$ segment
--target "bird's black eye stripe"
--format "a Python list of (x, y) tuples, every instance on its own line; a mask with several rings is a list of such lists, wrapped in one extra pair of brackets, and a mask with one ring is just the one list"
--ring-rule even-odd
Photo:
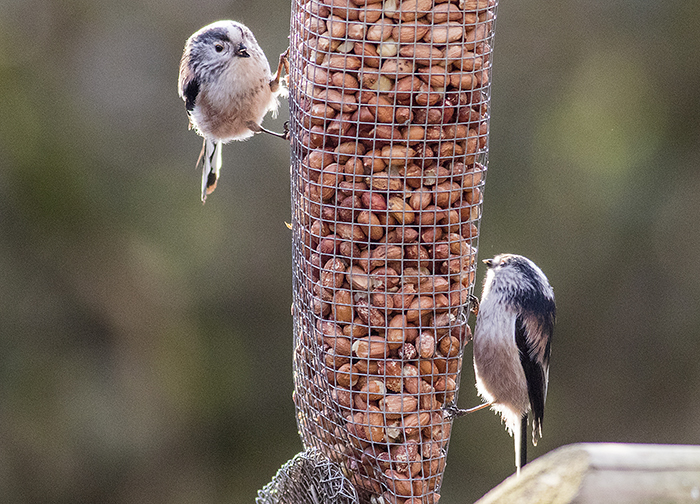
[(207, 45), (213, 44), (216, 51), (221, 53), (224, 49), (226, 43), (230, 42), (230, 38), (229, 38), (226, 30), (220, 28), (216, 28), (207, 31), (199, 35), (196, 40), (196, 44)]

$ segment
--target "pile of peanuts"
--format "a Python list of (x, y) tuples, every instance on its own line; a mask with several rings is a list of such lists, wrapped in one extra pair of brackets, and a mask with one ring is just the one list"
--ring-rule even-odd
[(294, 367), (298, 426), (305, 445), (318, 447), (343, 465), (358, 489), (394, 504), (437, 503), (452, 423), (442, 408), (456, 400), (464, 345), (471, 339), (466, 310), (475, 279), (476, 248), (488, 147), (488, 119), (490, 60), (496, 0), (297, 0), (293, 3), (290, 87), (293, 150), (292, 181), (295, 344)]

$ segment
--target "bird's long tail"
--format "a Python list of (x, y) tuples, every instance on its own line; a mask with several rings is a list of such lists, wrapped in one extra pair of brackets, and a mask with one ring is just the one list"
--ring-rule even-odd
[(206, 197), (215, 190), (219, 176), (222, 163), (222, 150), (223, 142), (217, 142), (205, 138), (201, 153), (200, 154), (197, 165), (202, 165), (202, 186), (201, 199), (204, 204)]
[(513, 434), (515, 449), (515, 454), (516, 474), (520, 475), (521, 468), (527, 463), (527, 435), (528, 415), (526, 412), (521, 419), (520, 425), (515, 427)]

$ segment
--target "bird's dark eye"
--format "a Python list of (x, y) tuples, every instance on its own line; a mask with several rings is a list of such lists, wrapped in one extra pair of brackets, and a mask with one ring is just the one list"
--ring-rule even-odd
[(219, 53), (223, 51), (224, 50), (224, 46), (221, 44), (216, 44), (215, 47), (216, 52)]

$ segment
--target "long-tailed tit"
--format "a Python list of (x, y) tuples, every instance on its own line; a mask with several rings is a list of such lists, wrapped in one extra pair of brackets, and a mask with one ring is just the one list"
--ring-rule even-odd
[(488, 269), (485, 279), (473, 337), (473, 356), (477, 391), (486, 403), (467, 410), (448, 409), (448, 414), (460, 416), (489, 406), (500, 414), (515, 442), (515, 460), (517, 473), (527, 461), (527, 435), (528, 413), (533, 413), (533, 445), (541, 438), (544, 408), (547, 393), (551, 344), (556, 312), (554, 294), (547, 278), (538, 266), (525, 257), (511, 254), (502, 254), (484, 261)]
[(180, 96), (185, 102), (191, 128), (204, 138), (203, 146), (197, 165), (202, 164), (202, 202), (215, 189), (222, 164), (222, 145), (233, 140), (244, 140), (258, 132), (264, 131), (283, 138), (287, 135), (274, 133), (262, 128), (260, 124), (264, 116), (270, 111), (276, 113), (279, 103), (279, 96), (286, 91), (280, 80), (281, 71), (286, 61), (286, 53), (281, 56), (276, 74), (272, 76), (268, 62), (251, 31), (241, 23), (229, 20), (215, 22), (200, 29), (187, 40), (180, 63), (178, 87)]

